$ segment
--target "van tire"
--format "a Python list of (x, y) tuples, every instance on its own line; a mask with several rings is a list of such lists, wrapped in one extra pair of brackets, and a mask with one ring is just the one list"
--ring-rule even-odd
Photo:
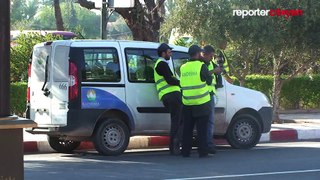
[(107, 155), (114, 155), (112, 156), (121, 155), (127, 148), (129, 143), (130, 135), (129, 129), (127, 125), (117, 117), (111, 117), (113, 118), (108, 118), (104, 120), (99, 124), (94, 133), (93, 137), (93, 141), (96, 149), (100, 154)]
[(58, 137), (52, 136), (48, 136), (48, 141), (51, 148), (60, 153), (71, 153), (77, 148), (78, 148), (81, 142), (77, 141), (65, 140), (63, 140)]
[(249, 149), (253, 147), (259, 142), (261, 135), (261, 127), (257, 119), (253, 116), (249, 114), (243, 114), (235, 117), (235, 118), (230, 125), (226, 134), (227, 140), (232, 147), (238, 149)]

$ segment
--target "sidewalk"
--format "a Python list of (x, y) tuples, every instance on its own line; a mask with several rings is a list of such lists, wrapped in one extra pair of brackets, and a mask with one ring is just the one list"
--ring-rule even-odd
[[(260, 143), (273, 142), (296, 141), (318, 139), (320, 139), (320, 113), (298, 113), (294, 114), (281, 114), (280, 118), (284, 120), (285, 124), (272, 124), (272, 128), (270, 132), (262, 134), (260, 141)], [(169, 137), (165, 136), (135, 136), (130, 138), (128, 149), (141, 149), (163, 147), (168, 147)], [(24, 131), (24, 152), (54, 152), (48, 144), (46, 135), (33, 135)], [(82, 142), (78, 149), (95, 149), (91, 142)], [(222, 139), (215, 139), (216, 145), (224, 145), (228, 144), (226, 140)]]
[(284, 122), (291, 123), (319, 123), (320, 125), (320, 113), (318, 112), (316, 113), (305, 113), (285, 114), (280, 114), (280, 119), (284, 120)]

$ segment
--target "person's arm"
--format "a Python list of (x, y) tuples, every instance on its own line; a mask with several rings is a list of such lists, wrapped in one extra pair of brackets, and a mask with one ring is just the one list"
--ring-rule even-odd
[(228, 83), (233, 84), (233, 80), (231, 78), (228, 74), (225, 74), (223, 75), (227, 82), (230, 82)]
[(172, 85), (179, 86), (180, 82), (179, 80), (174, 77), (173, 76), (171, 71), (167, 63), (163, 62), (161, 62), (157, 65), (156, 70), (156, 71), (159, 75), (163, 76), (166, 81), (169, 85)]
[(212, 83), (212, 78), (213, 80), (212, 76), (209, 71), (206, 65), (204, 63), (201, 68), (200, 74), (201, 78), (201, 82), (202, 81), (207, 83), (207, 85), (211, 85)]

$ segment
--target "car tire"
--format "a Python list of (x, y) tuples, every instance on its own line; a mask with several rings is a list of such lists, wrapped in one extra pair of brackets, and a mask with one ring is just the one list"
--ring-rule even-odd
[(100, 123), (96, 129), (93, 136), (93, 141), (96, 149), (100, 154), (107, 155), (114, 155), (112, 156), (121, 155), (127, 148), (129, 143), (130, 135), (129, 129), (127, 125), (120, 119), (116, 117), (111, 117), (113, 118), (108, 118)]
[(81, 142), (77, 141), (65, 140), (61, 139), (58, 137), (52, 136), (48, 136), (48, 141), (51, 148), (58, 152), (63, 153), (71, 153), (77, 148), (78, 148)]
[(232, 147), (238, 149), (249, 149), (253, 147), (259, 142), (261, 135), (261, 127), (257, 119), (253, 116), (249, 114), (244, 114), (240, 115), (235, 117), (235, 118), (230, 125), (227, 132), (226, 137), (227, 135), (227, 140)]

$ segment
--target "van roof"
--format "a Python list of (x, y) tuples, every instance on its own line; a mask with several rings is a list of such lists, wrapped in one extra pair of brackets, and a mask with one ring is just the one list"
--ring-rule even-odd
[[(71, 44), (78, 46), (81, 43), (103, 43), (110, 42), (122, 44), (122, 45), (127, 44), (131, 46), (135, 44), (138, 44), (143, 45), (149, 47), (154, 47), (159, 45), (159, 42), (140, 41), (124, 40), (105, 40), (87, 39), (76, 39), (72, 40), (57, 40), (52, 42), (56, 43)], [(186, 47), (178, 46), (170, 44), (168, 45), (174, 48), (173, 49), (187, 50), (187, 48)]]

